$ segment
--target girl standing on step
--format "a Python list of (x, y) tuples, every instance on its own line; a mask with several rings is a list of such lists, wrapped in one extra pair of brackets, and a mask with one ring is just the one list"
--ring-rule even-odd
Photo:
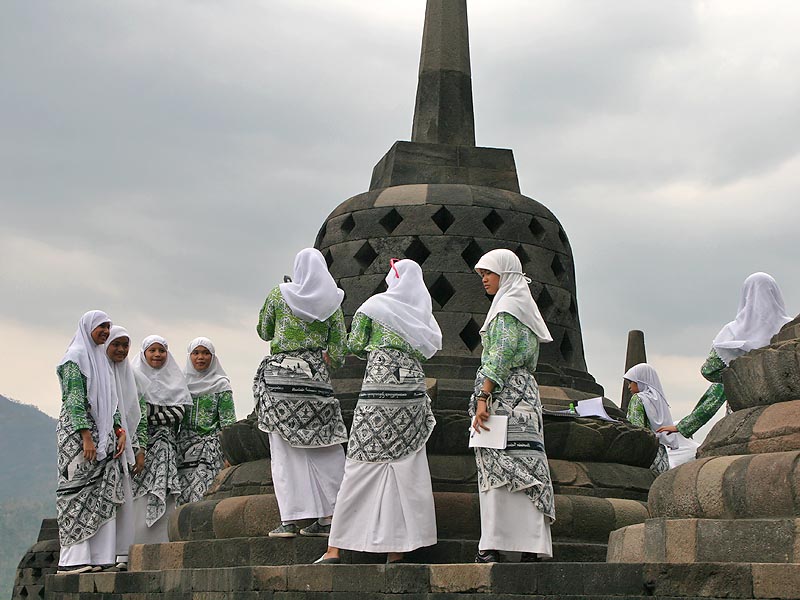
[(147, 423), (147, 433), (141, 436), (139, 442), (146, 447), (145, 466), (143, 472), (133, 477), (133, 488), (135, 519), (135, 543), (140, 544), (168, 543), (168, 520), (175, 507), (176, 499), (181, 490), (177, 474), (178, 461), (177, 442), (177, 433), (187, 407), (192, 406), (192, 399), (186, 385), (184, 375), (169, 349), (167, 341), (158, 335), (151, 335), (143, 340), (140, 353), (134, 358), (132, 367), (139, 395), (144, 397)]
[(368, 361), (349, 439), (345, 472), (334, 515), (328, 550), (316, 563), (339, 563), (341, 548), (363, 552), (388, 553), (387, 562), (400, 562), (405, 552), (437, 543), (437, 535), (433, 495), (425, 445), (436, 423), (427, 393), (424, 373), (421, 364), (441, 349), (442, 333), (432, 313), (432, 301), (424, 282), (421, 268), (415, 261), (407, 260), (392, 261), (386, 280), (388, 291), (369, 298), (355, 313), (348, 342), (349, 351)]
[(124, 504), (118, 508), (116, 518), (116, 570), (127, 570), (129, 547), (133, 543), (135, 522), (133, 511), (133, 503), (131, 475), (141, 472), (144, 467), (144, 454), (140, 447), (138, 435), (146, 425), (146, 421), (142, 418), (142, 412), (132, 369), (127, 359), (130, 346), (130, 336), (124, 328), (116, 325), (111, 327), (109, 336), (105, 344), (107, 358), (112, 368), (114, 384), (111, 391), (115, 396), (122, 428), (127, 432), (122, 463), (123, 477)]
[[(293, 538), (298, 534), (313, 537), (329, 537), (330, 523), (344, 470), (344, 453), (341, 445), (347, 438), (347, 431), (330, 381), (329, 368), (337, 368), (343, 364), (346, 347), (346, 332), (341, 305), (344, 295), (330, 275), (324, 257), (317, 249), (308, 248), (299, 252), (295, 259), (292, 279), (271, 290), (260, 313), (257, 331), (262, 340), (271, 341), (271, 354), (264, 358), (255, 376), (253, 390), (256, 401), (259, 429), (269, 433), (272, 479), (282, 522), (268, 536), (278, 538)], [(317, 520), (301, 530), (296, 521), (312, 518)]]
[(178, 505), (201, 500), (216, 476), (226, 464), (219, 438), (222, 428), (234, 424), (236, 420), (232, 391), (229, 379), (217, 357), (213, 343), (208, 338), (200, 337), (193, 340), (188, 347), (188, 355), (185, 370), (186, 383), (194, 403), (185, 414), (178, 439), (180, 461), (178, 472), (181, 489)]
[[(628, 407), (627, 417), (632, 425), (657, 431), (663, 427), (673, 425), (671, 413), (658, 374), (652, 366), (646, 363), (639, 363), (623, 374), (632, 395)], [(679, 433), (662, 432), (656, 434), (659, 441), (659, 450), (650, 469), (657, 475), (694, 459), (698, 445), (697, 443), (684, 437)]]
[(82, 573), (115, 564), (116, 513), (123, 501), (123, 467), (119, 457), (126, 447), (126, 432), (121, 425), (115, 395), (112, 391), (113, 375), (104, 347), (111, 325), (110, 318), (102, 311), (94, 310), (83, 314), (73, 338), (57, 369), (62, 391), (62, 407), (56, 428), (58, 451), (58, 485), (56, 493), (60, 546), (58, 573)]
[(521, 552), (523, 562), (553, 557), (550, 526), (555, 519), (554, 496), (545, 452), (542, 410), (538, 386), (533, 374), (539, 357), (540, 343), (552, 342), (552, 338), (529, 289), (530, 281), (522, 271), (520, 259), (510, 250), (498, 249), (485, 254), (475, 266), (487, 293), (494, 297), (481, 331), (483, 350), (469, 409), (475, 436), (488, 429), (486, 421), (490, 415), (506, 415), (508, 419), (507, 449), (475, 448), (478, 477), (481, 524), (481, 536), (476, 563), (503, 561), (500, 551)]
[(701, 375), (712, 383), (690, 414), (683, 418), (677, 425), (662, 426), (657, 432), (678, 432), (685, 437), (689, 438), (712, 418), (723, 404), (727, 402), (722, 382), (722, 375), (733, 360), (752, 350), (769, 345), (771, 338), (787, 323), (793, 319), (787, 314), (781, 291), (776, 281), (768, 273), (758, 272), (747, 277), (743, 285), (736, 318), (721, 329), (713, 341), (711, 350), (707, 359), (701, 368)]

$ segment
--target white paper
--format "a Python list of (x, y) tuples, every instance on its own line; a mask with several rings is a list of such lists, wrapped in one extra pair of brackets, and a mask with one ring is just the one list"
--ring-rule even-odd
[(479, 434), (472, 428), (470, 428), (469, 448), (476, 447), (499, 449), (505, 449), (507, 445), (508, 419), (507, 415), (492, 415), (483, 423), (491, 430), (487, 431), (482, 429)]
[(593, 417), (612, 422), (618, 422), (618, 420), (611, 418), (607, 413), (603, 404), (603, 397), (596, 397), (579, 401), (576, 405), (576, 410), (579, 416), (584, 417)]

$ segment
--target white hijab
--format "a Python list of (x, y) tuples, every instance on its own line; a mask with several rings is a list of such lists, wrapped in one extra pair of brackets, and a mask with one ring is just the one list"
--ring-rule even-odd
[(328, 269), (327, 264), (322, 254), (316, 248), (306, 248), (296, 255), (294, 263), (292, 282), (282, 283), (279, 287), (282, 295), (294, 315), (306, 322), (324, 321), (334, 314), (341, 304), (344, 297), (344, 291), (338, 288)]
[(769, 344), (771, 338), (788, 322), (793, 319), (786, 312), (785, 304), (779, 287), (774, 278), (764, 272), (758, 272), (749, 276), (744, 282), (736, 318), (724, 326), (713, 340), (713, 346), (720, 357), (728, 366), (733, 360), (751, 350), (763, 347)]
[[(624, 379), (637, 383), (639, 390), (637, 394), (643, 403), (652, 431), (656, 432), (659, 428), (675, 425), (657, 372), (652, 366), (646, 363), (641, 363), (634, 366), (624, 374)], [(662, 444), (674, 450), (678, 448), (679, 442), (675, 433), (662, 432), (656, 434)]]
[(530, 280), (522, 271), (522, 266), (520, 260), (512, 251), (505, 249), (497, 249), (484, 254), (475, 266), (475, 270), (482, 269), (490, 271), (500, 276), (499, 289), (495, 296), (480, 332), (482, 334), (487, 330), (490, 323), (501, 312), (509, 313), (534, 332), (542, 344), (552, 342), (553, 338), (531, 294), (529, 286)]
[[(132, 445), (132, 434), (137, 428), (142, 418), (134, 375), (128, 360), (117, 363), (108, 358), (113, 373), (115, 385), (111, 389), (116, 398), (116, 403), (119, 409), (121, 421), (121, 425), (126, 432), (126, 441), (124, 453), (125, 459), (128, 464), (135, 464), (135, 458)], [(105, 345), (106, 352), (113, 341), (126, 336), (130, 341), (130, 334), (122, 326), (113, 326)]]
[(393, 263), (385, 279), (388, 287), (387, 291), (373, 296), (365, 301), (356, 312), (360, 312), (395, 332), (428, 359), (442, 348), (442, 332), (432, 312), (432, 301), (423, 279), (422, 268), (411, 259), (404, 259)]
[[(192, 405), (193, 401), (187, 387), (184, 375), (168, 348), (167, 340), (157, 335), (152, 335), (145, 338), (142, 343), (141, 351), (133, 358), (132, 367), (137, 387), (139, 393), (145, 395), (147, 403), (160, 406)], [(153, 368), (147, 363), (144, 353), (153, 343), (160, 343), (167, 351), (167, 358), (163, 366), (157, 369)]]
[(113, 419), (117, 406), (115, 396), (112, 392), (113, 382), (111, 368), (105, 354), (105, 346), (96, 344), (91, 336), (92, 331), (101, 324), (111, 321), (107, 314), (98, 310), (92, 310), (82, 316), (75, 334), (58, 366), (70, 361), (76, 363), (87, 380), (87, 393), (90, 411), (98, 430), (97, 461), (103, 460), (106, 456), (106, 441), (113, 428)]
[(212, 355), (212, 361), (204, 371), (197, 371), (192, 364), (191, 357), (187, 356), (185, 372), (186, 383), (190, 394), (194, 397), (226, 391), (232, 391), (230, 380), (217, 357), (214, 346), (210, 339), (203, 337), (198, 337), (191, 341), (187, 350), (189, 355), (199, 346), (205, 347)]

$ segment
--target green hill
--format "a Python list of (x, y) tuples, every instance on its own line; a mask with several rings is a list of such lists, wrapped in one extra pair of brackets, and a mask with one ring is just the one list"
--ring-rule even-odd
[(41, 519), (55, 515), (56, 457), (55, 420), (32, 406), (19, 403), (0, 395), (0, 499), (0, 598), (11, 598), (16, 567), (25, 552), (36, 540)]

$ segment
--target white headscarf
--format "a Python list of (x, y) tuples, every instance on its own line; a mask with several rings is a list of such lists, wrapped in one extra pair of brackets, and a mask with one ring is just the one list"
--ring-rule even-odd
[[(135, 464), (135, 458), (132, 445), (132, 434), (137, 428), (142, 418), (134, 375), (129, 362), (127, 359), (117, 363), (108, 358), (114, 377), (115, 385), (111, 387), (120, 413), (121, 425), (126, 432), (126, 442), (124, 452), (125, 459), (128, 464)], [(114, 340), (124, 337), (130, 338), (130, 334), (122, 326), (113, 326), (110, 331), (110, 335), (105, 344), (106, 352)]]
[[(145, 395), (148, 404), (163, 406), (192, 405), (193, 401), (187, 387), (184, 375), (168, 348), (167, 340), (157, 335), (151, 335), (143, 340), (140, 352), (133, 359), (132, 367), (139, 394)], [(167, 351), (167, 358), (163, 366), (157, 369), (153, 368), (147, 363), (144, 353), (153, 343), (160, 343)]]
[(531, 294), (529, 286), (530, 280), (522, 271), (522, 266), (520, 260), (512, 251), (505, 249), (497, 249), (484, 254), (475, 266), (475, 270), (482, 269), (490, 271), (500, 276), (499, 287), (480, 332), (484, 333), (493, 319), (501, 312), (509, 313), (534, 332), (542, 343), (552, 342), (553, 338)]
[(306, 322), (324, 321), (334, 314), (341, 304), (344, 297), (344, 291), (338, 288), (328, 269), (327, 264), (322, 254), (316, 248), (306, 248), (296, 255), (294, 263), (292, 282), (283, 283), (279, 286), (282, 295), (294, 315)]
[(67, 362), (73, 362), (77, 364), (81, 372), (87, 378), (87, 394), (91, 415), (98, 429), (97, 461), (102, 460), (106, 457), (106, 441), (113, 428), (113, 419), (116, 408), (116, 399), (112, 391), (113, 384), (111, 367), (105, 356), (105, 349), (103, 345), (97, 345), (91, 337), (92, 331), (101, 324), (111, 321), (107, 314), (98, 310), (93, 310), (84, 314), (81, 318), (76, 332), (65, 354), (57, 366), (60, 366)]
[(190, 394), (194, 397), (231, 390), (230, 380), (217, 357), (214, 346), (210, 339), (203, 337), (197, 337), (189, 345), (187, 351), (189, 355), (199, 346), (205, 347), (212, 355), (211, 364), (203, 371), (197, 371), (191, 363), (191, 356), (187, 357), (185, 372), (186, 381)]
[[(624, 379), (637, 383), (639, 390), (637, 394), (644, 406), (651, 429), (655, 432), (662, 427), (675, 425), (657, 372), (652, 366), (646, 363), (640, 363), (628, 370), (624, 375)], [(656, 434), (662, 444), (674, 450), (678, 448), (679, 442), (675, 433), (662, 432)]]
[(786, 312), (785, 304), (779, 287), (774, 278), (764, 272), (758, 272), (749, 276), (744, 282), (736, 318), (724, 326), (713, 340), (713, 346), (722, 360), (729, 365), (731, 361), (751, 350), (763, 347), (769, 344), (771, 338), (788, 322), (793, 319)]
[(423, 279), (422, 268), (411, 259), (404, 259), (393, 263), (385, 279), (388, 287), (387, 291), (373, 296), (365, 301), (357, 311), (362, 313), (397, 333), (414, 348), (427, 358), (431, 358), (442, 346), (442, 332), (432, 312), (432, 301)]

